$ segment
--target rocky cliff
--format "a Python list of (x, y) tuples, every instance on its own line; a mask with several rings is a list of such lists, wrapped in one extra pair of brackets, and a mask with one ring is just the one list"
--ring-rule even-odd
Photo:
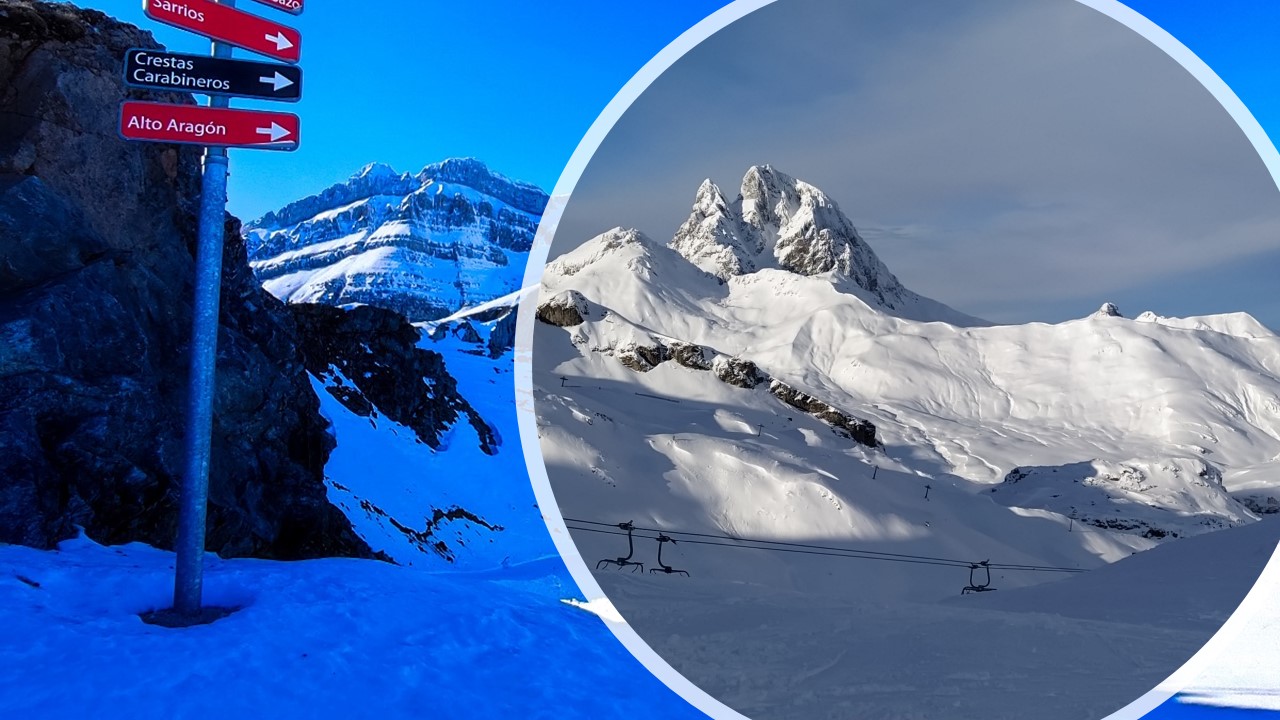
[[(0, 541), (48, 547), (82, 529), (93, 540), (108, 543), (138, 541), (169, 548), (174, 539), (176, 490), (180, 471), (192, 291), (194, 224), (200, 165), (198, 148), (125, 142), (118, 137), (118, 104), (126, 98), (192, 103), (190, 97), (128, 90), (121, 83), (123, 53), (130, 47), (155, 47), (151, 35), (94, 11), (27, 0), (0, 1)], [(260, 288), (249, 268), (237, 221), (227, 219), (207, 548), (225, 554), (291, 559), (327, 555), (370, 556), (369, 548), (326, 497), (323, 468), (333, 445), (299, 351), (296, 325), (281, 303)]]
[(467, 422), (475, 429), (483, 452), (492, 456), (500, 443), (493, 429), (458, 392), (456, 380), (449, 374), (439, 353), (417, 347), (422, 334), (402, 316), (390, 310), (368, 306), (357, 307), (348, 311), (319, 304), (291, 305), (290, 310), (301, 330), (302, 350), (308, 370), (316, 377), (326, 382), (326, 389), (349, 410), (363, 417), (384, 415), (393, 422), (411, 429), (420, 441), (437, 450), (442, 448), (441, 437), (447, 429), (460, 422)]

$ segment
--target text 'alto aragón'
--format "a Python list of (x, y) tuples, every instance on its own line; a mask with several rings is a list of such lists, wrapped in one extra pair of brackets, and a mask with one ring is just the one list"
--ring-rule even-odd
[(213, 122), (201, 123), (193, 123), (176, 120), (171, 118), (166, 121), (139, 115), (129, 117), (127, 125), (128, 129), (137, 129), (151, 131), (160, 131), (182, 133), (200, 138), (207, 137), (225, 137), (228, 133), (227, 127)]

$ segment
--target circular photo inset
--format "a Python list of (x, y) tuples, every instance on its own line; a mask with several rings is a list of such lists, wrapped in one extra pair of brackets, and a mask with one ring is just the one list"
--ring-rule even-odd
[(827, 718), (1102, 718), (1149, 691), (1186, 662), (1223, 624), (1256, 580), (1280, 536), (1280, 306), (1271, 290), (1280, 261), (1280, 192), (1256, 146), (1215, 96), (1176, 60), (1131, 28), (1076, 0), (1028, 3), (1005, 0), (778, 0), (726, 26), (679, 59), (630, 104), (589, 161), (555, 229), (532, 323), (532, 386), (540, 453), (556, 503), (577, 551), (620, 616), (671, 667), (724, 704), (756, 720)]

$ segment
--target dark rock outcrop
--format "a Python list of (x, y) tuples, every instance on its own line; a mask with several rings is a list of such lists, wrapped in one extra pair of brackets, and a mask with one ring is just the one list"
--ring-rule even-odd
[(769, 379), (761, 373), (755, 364), (748, 360), (723, 356), (718, 356), (714, 360), (712, 370), (719, 379), (728, 384), (747, 389), (752, 389)]
[(1243, 495), (1236, 498), (1252, 512), (1259, 515), (1280, 514), (1280, 499), (1274, 496), (1262, 495)]
[(770, 382), (770, 393), (784, 402), (815, 417), (831, 426), (839, 433), (867, 447), (877, 447), (876, 428), (870, 421), (854, 417), (837, 409), (832, 406), (777, 380)]
[(580, 293), (574, 290), (568, 290), (557, 295), (540, 304), (536, 311), (536, 319), (544, 323), (559, 327), (573, 327), (584, 322), (589, 313), (587, 301)]
[(435, 449), (441, 449), (441, 439), (450, 426), (465, 419), (477, 431), (481, 449), (488, 454), (496, 454), (499, 443), (496, 433), (457, 391), (456, 381), (446, 370), (443, 358), (439, 353), (417, 347), (420, 332), (402, 316), (390, 310), (366, 306), (345, 310), (325, 305), (297, 304), (288, 306), (298, 326), (302, 352), (308, 371), (326, 382), (326, 389), (348, 409), (364, 417), (380, 414), (399, 424), (412, 429), (420, 441)]
[(632, 370), (639, 372), (647, 372), (671, 358), (670, 350), (663, 344), (655, 340), (652, 345), (643, 345), (639, 344), (629, 345), (616, 351), (616, 357), (620, 363)]
[(709, 370), (713, 367), (710, 358), (714, 356), (713, 351), (702, 346), (690, 343), (676, 341), (669, 344), (671, 358), (678, 364), (684, 367), (697, 370)]
[[(122, 141), (117, 134), (119, 102), (129, 98), (191, 103), (188, 96), (127, 90), (121, 83), (123, 53), (130, 47), (156, 47), (150, 35), (95, 11), (26, 0), (0, 2), (0, 347), (0, 541), (47, 547), (83, 531), (104, 544), (137, 541), (171, 548), (176, 529), (176, 490), (181, 469), (193, 275), (194, 211), (199, 188), (199, 152), (196, 148)], [(225, 244), (207, 548), (229, 556), (300, 558), (333, 555), (372, 556), (341, 512), (327, 501), (323, 471), (333, 443), (296, 346), (295, 327), (280, 303), (262, 291), (250, 273), (237, 221), (227, 220)]]
[(516, 331), (517, 311), (513, 309), (495, 322), (491, 330), (487, 345), (489, 357), (497, 359), (505, 352), (514, 349)]
[(452, 331), (455, 336), (463, 342), (477, 344), (483, 341), (480, 334), (470, 322), (464, 320), (455, 324)]

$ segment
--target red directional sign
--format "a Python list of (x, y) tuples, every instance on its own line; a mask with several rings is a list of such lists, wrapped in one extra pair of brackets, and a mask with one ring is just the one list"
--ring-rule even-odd
[(296, 30), (209, 0), (144, 0), (144, 11), (152, 19), (206, 36), (225, 43), (290, 63), (297, 63), (300, 59), (301, 34)]
[(120, 132), (125, 139), (216, 146), (245, 147), (276, 150), (296, 150), (300, 137), (300, 120), (293, 114), (134, 101), (127, 101), (122, 104)]
[(258, 2), (295, 15), (303, 13), (303, 0), (255, 0)]

